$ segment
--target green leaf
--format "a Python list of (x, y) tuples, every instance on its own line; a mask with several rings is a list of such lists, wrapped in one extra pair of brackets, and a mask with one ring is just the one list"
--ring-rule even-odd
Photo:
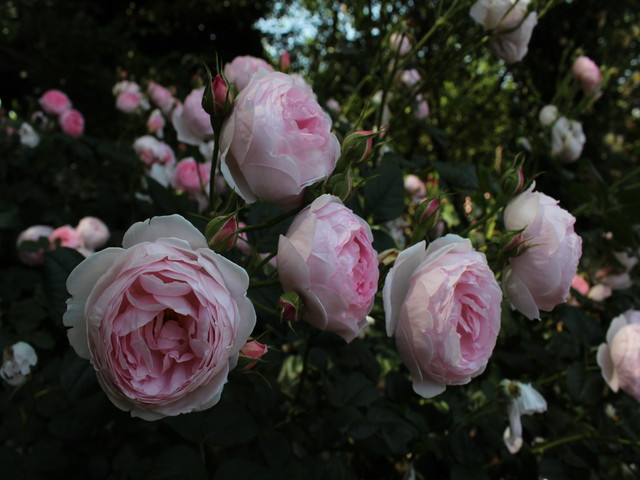
[(214, 444), (224, 446), (232, 446), (244, 444), (255, 437), (257, 432), (257, 428), (255, 423), (249, 412), (245, 408), (238, 404), (232, 403), (220, 403), (212, 408), (205, 421), (207, 436), (207, 440)]
[(55, 312), (62, 316), (66, 310), (66, 301), (69, 296), (66, 287), (66, 282), (68, 277), (71, 272), (84, 258), (79, 252), (73, 249), (63, 247), (55, 250), (45, 253), (44, 270), (45, 268), (45, 289), (49, 300)]
[(459, 163), (447, 163), (433, 160), (432, 164), (437, 170), (443, 180), (451, 186), (463, 189), (479, 189), (479, 183), (476, 169), (474, 165)]
[(401, 216), (405, 209), (404, 196), (404, 186), (402, 173), (396, 161), (393, 157), (388, 156), (383, 158), (382, 163), (372, 172), (371, 176), (367, 181), (364, 188), (365, 217), (372, 215), (375, 222), (378, 223), (393, 220)]
[(206, 470), (201, 457), (192, 447), (184, 445), (177, 445), (169, 448), (156, 457), (149, 469), (147, 478), (155, 480), (181, 480), (185, 479), (194, 480), (207, 480)]

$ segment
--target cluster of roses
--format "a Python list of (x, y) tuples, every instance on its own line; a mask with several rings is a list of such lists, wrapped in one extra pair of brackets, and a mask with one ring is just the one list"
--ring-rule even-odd
[(95, 217), (88, 216), (82, 218), (75, 227), (66, 225), (56, 228), (46, 225), (33, 225), (19, 234), (16, 243), (19, 259), (25, 264), (31, 266), (41, 265), (44, 261), (44, 255), (45, 251), (63, 247), (74, 249), (86, 257), (92, 254), (96, 250), (105, 246), (109, 239), (110, 233), (106, 224), (101, 220)]
[[(149, 420), (207, 408), (218, 402), (229, 372), (237, 363), (257, 321), (255, 311), (247, 296), (248, 272), (210, 248), (220, 244), (219, 232), (230, 223), (213, 220), (204, 235), (183, 218), (174, 214), (134, 224), (123, 237), (123, 249), (111, 248), (94, 254), (71, 273), (67, 285), (71, 296), (63, 322), (69, 327), (69, 340), (79, 355), (90, 360), (114, 405)], [(259, 65), (245, 85), (225, 67), (226, 74), (239, 84), (236, 98), (229, 98), (229, 84), (217, 76), (208, 93), (203, 89), (174, 107), (192, 128), (194, 118), (204, 118), (203, 100), (213, 117), (224, 117), (218, 134), (222, 175), (231, 189), (248, 204), (261, 200), (291, 211), (302, 206), (308, 186), (324, 182), (325, 186), (371, 153), (372, 132), (347, 135), (342, 145), (331, 131), (331, 120), (316, 101), (313, 91), (302, 79)], [(411, 373), (415, 391), (426, 398), (438, 395), (449, 385), (465, 384), (484, 371), (495, 345), (500, 326), (502, 291), (483, 253), (475, 251), (468, 239), (448, 234), (427, 245), (424, 240), (399, 253), (385, 279), (382, 294), (388, 336), (395, 336), (398, 352)], [(325, 192), (297, 213), (286, 234), (280, 237), (277, 253), (277, 269), (284, 293), (280, 300), (284, 318), (301, 318), (317, 328), (333, 332), (350, 342), (365, 328), (377, 294), (380, 270), (370, 225), (344, 205), (340, 197)], [(548, 310), (566, 300), (581, 252), (581, 241), (573, 229), (574, 217), (532, 186), (506, 206), (505, 228), (518, 232), (513, 244), (520, 255), (512, 256), (503, 287), (511, 304), (530, 318), (539, 318), (539, 310)], [(260, 62), (243, 63), (245, 70)]]

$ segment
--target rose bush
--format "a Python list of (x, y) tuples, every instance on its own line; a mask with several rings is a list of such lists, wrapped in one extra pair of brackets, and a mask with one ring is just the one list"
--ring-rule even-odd
[(222, 126), (220, 144), (222, 172), (228, 184), (249, 204), (259, 199), (273, 203), (284, 209), (293, 209), (301, 203), (304, 188), (330, 175), (334, 169), (340, 154), (340, 145), (335, 135), (331, 132), (331, 119), (322, 109), (314, 98), (312, 90), (305, 84), (285, 74), (276, 72), (257, 77), (238, 95), (231, 113)]
[(504, 282), (506, 296), (512, 306), (530, 319), (539, 319), (539, 310), (550, 311), (558, 304), (566, 301), (572, 281), (576, 273), (578, 264), (582, 251), (582, 239), (574, 231), (575, 218), (559, 206), (556, 200), (540, 192), (534, 192), (535, 182), (529, 188), (510, 201), (504, 212), (504, 222), (507, 229), (513, 231), (523, 230), (518, 238), (522, 252), (518, 255), (510, 258)]
[(124, 235), (122, 248), (108, 248), (91, 256), (75, 268), (66, 282), (71, 295), (63, 320), (68, 329), (69, 341), (80, 357), (91, 360), (103, 390), (118, 408), (147, 420), (207, 409), (218, 402), (229, 372), (236, 365), (239, 353), (254, 327), (256, 316), (252, 305), (246, 296), (248, 276), (242, 268), (209, 249), (204, 236), (183, 217), (172, 215), (134, 224)]
[(606, 343), (600, 345), (597, 352), (597, 362), (601, 369), (602, 376), (611, 389), (616, 393), (620, 388), (640, 402), (640, 310), (628, 310), (612, 320), (606, 335)]
[(305, 308), (303, 319), (319, 329), (335, 332), (348, 342), (352, 341), (366, 324), (366, 316), (372, 308), (379, 275), (377, 257), (372, 245), (373, 238), (369, 225), (349, 209), (336, 197), (325, 194), (318, 198), (297, 215), (285, 236), (280, 236), (277, 255), (280, 280), (285, 291), (296, 291), (303, 300)]
[(450, 234), (433, 241), (426, 250), (423, 241), (401, 252), (385, 280), (383, 295), (387, 336), (395, 336), (399, 355), (411, 373), (414, 391), (425, 398), (431, 398), (443, 392), (447, 385), (463, 385), (483, 372), (493, 351), (500, 328), (500, 322), (502, 293), (483, 254), (474, 250), (469, 240)]

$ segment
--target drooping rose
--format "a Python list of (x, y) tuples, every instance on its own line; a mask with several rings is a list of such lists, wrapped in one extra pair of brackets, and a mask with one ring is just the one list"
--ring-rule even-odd
[(25, 342), (20, 341), (7, 348), (3, 355), (3, 363), (0, 369), (0, 377), (10, 385), (15, 386), (19, 386), (25, 383), (32, 367), (37, 364), (38, 358), (36, 353), (32, 346)]
[(279, 238), (277, 264), (280, 280), (285, 291), (293, 291), (299, 294), (305, 304), (303, 319), (317, 328), (337, 333), (347, 342), (352, 341), (366, 324), (366, 317), (372, 307), (379, 277), (377, 255), (372, 245), (373, 237), (369, 225), (349, 209), (336, 197), (326, 194), (319, 197), (296, 216), (286, 235)]
[(178, 104), (174, 109), (172, 115), (172, 122), (177, 133), (177, 137), (179, 141), (192, 145), (199, 145), (213, 134), (210, 117), (202, 107), (202, 101), (204, 93), (204, 86), (192, 91), (185, 99), (183, 105)]
[(249, 83), (255, 73), (262, 69), (267, 73), (274, 72), (274, 68), (269, 64), (265, 60), (251, 56), (239, 56), (234, 58), (231, 62), (225, 65), (224, 70), (224, 75), (229, 82), (235, 84), (239, 91), (243, 90)]
[(504, 211), (504, 222), (507, 230), (516, 231), (523, 229), (520, 239), (523, 252), (515, 257), (510, 258), (504, 284), (506, 296), (512, 306), (530, 319), (540, 319), (539, 310), (550, 311), (557, 305), (566, 301), (582, 253), (582, 240), (574, 231), (575, 218), (568, 212), (560, 207), (556, 200), (540, 192), (534, 192), (535, 182), (530, 188), (511, 200)]
[(67, 327), (69, 340), (78, 355), (90, 361), (106, 394), (117, 407), (143, 419), (154, 420), (167, 416), (207, 409), (218, 402), (229, 372), (236, 365), (240, 349), (244, 346), (255, 324), (255, 310), (246, 295), (249, 279), (244, 269), (209, 249), (204, 236), (179, 214), (152, 219), (134, 224), (124, 235), (122, 248), (108, 248), (92, 255), (73, 270), (66, 283), (71, 296), (63, 320)]
[(34, 251), (21, 250), (21, 244), (26, 241), (37, 242), (42, 238), (46, 238), (48, 244), (50, 235), (54, 232), (53, 227), (42, 225), (35, 225), (28, 228), (19, 234), (16, 242), (16, 246), (18, 249), (18, 255), (20, 260), (27, 265), (32, 266), (41, 265), (44, 261), (44, 254), (45, 248), (40, 248)]
[(61, 114), (65, 111), (70, 109), (72, 106), (70, 99), (65, 93), (59, 90), (52, 89), (45, 92), (39, 99), (39, 104), (46, 113), (59, 116)]
[(85, 123), (84, 118), (78, 110), (72, 109), (68, 109), (61, 113), (58, 119), (62, 131), (66, 134), (73, 137), (78, 137), (83, 135)]
[(109, 229), (103, 221), (96, 217), (86, 216), (81, 219), (75, 229), (80, 237), (82, 247), (93, 250), (103, 247), (109, 239), (110, 234)]
[(600, 345), (597, 352), (597, 361), (604, 379), (611, 389), (616, 393), (620, 388), (640, 402), (640, 311), (631, 309), (616, 317), (612, 321), (606, 335), (606, 342)]
[(537, 23), (537, 14), (533, 11), (526, 16), (530, 0), (477, 0), (470, 10), (470, 16), (487, 30), (492, 30), (492, 35), (489, 41), (489, 46), (494, 55), (502, 59), (509, 64), (519, 61), (526, 55), (533, 29)]
[(331, 132), (331, 119), (313, 98), (313, 93), (307, 85), (298, 82), (289, 75), (277, 72), (254, 79), (237, 97), (232, 111), (223, 124), (220, 143), (222, 172), (228, 184), (249, 204), (259, 199), (273, 203), (285, 209), (293, 209), (301, 203), (305, 187), (329, 176), (335, 168), (340, 152), (340, 146), (336, 137)]
[(602, 81), (602, 75), (600, 69), (596, 63), (588, 57), (584, 56), (579, 56), (574, 62), (572, 68), (572, 74), (581, 85), (583, 91), (587, 94), (596, 94), (599, 92)]
[(551, 154), (567, 164), (578, 160), (582, 152), (586, 139), (581, 123), (574, 120), (570, 120), (562, 116), (555, 121), (552, 127), (551, 132), (552, 150)]
[(502, 293), (483, 253), (474, 250), (469, 240), (455, 235), (447, 235), (432, 242), (426, 249), (423, 241), (401, 252), (387, 276), (383, 291), (383, 299), (386, 318), (386, 330), (389, 337), (395, 335), (397, 348), (401, 358), (411, 373), (414, 391), (425, 398), (431, 398), (443, 392), (448, 385), (463, 385), (483, 372), (493, 351), (500, 328), (500, 322)]

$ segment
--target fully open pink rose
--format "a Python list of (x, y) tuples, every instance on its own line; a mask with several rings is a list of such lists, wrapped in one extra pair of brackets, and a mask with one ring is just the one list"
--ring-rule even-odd
[(87, 249), (94, 250), (103, 247), (108, 241), (110, 234), (108, 227), (103, 221), (96, 217), (86, 216), (81, 219), (76, 227), (76, 230), (80, 237), (82, 246)]
[(432, 242), (426, 250), (424, 240), (400, 253), (386, 279), (383, 291), (383, 299), (386, 316), (386, 331), (389, 336), (396, 335), (396, 343), (400, 356), (412, 375), (414, 391), (425, 398), (430, 398), (443, 392), (447, 385), (463, 385), (483, 372), (495, 346), (500, 327), (501, 304), (502, 294), (484, 255), (474, 250), (469, 240), (455, 235), (447, 235)]
[(251, 56), (239, 56), (234, 58), (231, 62), (225, 65), (224, 70), (224, 75), (229, 82), (235, 84), (239, 91), (244, 89), (249, 83), (254, 74), (261, 69), (267, 73), (274, 72), (274, 68), (269, 64), (265, 60)]
[(511, 231), (523, 230), (520, 239), (524, 250), (520, 255), (510, 258), (504, 284), (506, 296), (512, 306), (530, 319), (540, 319), (539, 310), (550, 311), (558, 304), (566, 301), (581, 256), (582, 240), (574, 231), (575, 218), (568, 212), (560, 207), (556, 200), (542, 193), (533, 191), (535, 182), (529, 189), (511, 200), (505, 209), (504, 220), (506, 228)]
[(28, 228), (19, 234), (16, 242), (16, 246), (18, 249), (18, 255), (20, 260), (27, 265), (32, 266), (41, 265), (44, 261), (44, 254), (45, 248), (40, 248), (34, 251), (21, 250), (21, 244), (26, 241), (37, 242), (42, 238), (46, 238), (48, 243), (50, 235), (54, 232), (53, 227), (42, 225), (35, 225)]
[(285, 291), (296, 291), (304, 301), (303, 319), (319, 329), (331, 331), (339, 335), (347, 342), (353, 340), (367, 323), (366, 318), (372, 307), (379, 277), (377, 255), (372, 246), (373, 237), (369, 225), (349, 209), (336, 197), (326, 194), (318, 198), (297, 215), (285, 236), (280, 236), (277, 255), (280, 280)]
[(232, 111), (223, 124), (220, 142), (222, 172), (229, 185), (249, 204), (259, 199), (271, 202), (285, 209), (295, 208), (302, 200), (304, 188), (331, 175), (340, 154), (340, 145), (335, 135), (331, 133), (331, 120), (315, 100), (313, 93), (307, 85), (285, 74), (277, 72), (256, 77), (238, 96)]
[(77, 110), (73, 109), (69, 109), (61, 113), (58, 119), (61, 128), (64, 133), (70, 136), (74, 137), (78, 137), (83, 134), (85, 125), (84, 118), (81, 113)]
[(579, 56), (574, 62), (572, 68), (572, 74), (581, 85), (582, 88), (585, 93), (590, 94), (598, 93), (602, 82), (602, 75), (600, 69), (596, 63), (588, 57), (584, 56)]
[(607, 342), (600, 345), (597, 352), (597, 361), (602, 373), (603, 377), (612, 390), (616, 393), (620, 388), (640, 402), (640, 310), (628, 310), (612, 320), (606, 336)]
[(124, 235), (122, 248), (108, 248), (92, 255), (72, 271), (66, 284), (71, 295), (63, 321), (68, 328), (69, 342), (80, 356), (92, 362), (102, 387), (112, 402), (119, 408), (147, 420), (207, 409), (219, 401), (229, 371), (236, 365), (240, 349), (244, 346), (255, 324), (255, 310), (246, 296), (249, 280), (245, 270), (209, 249), (204, 236), (183, 217), (172, 215), (134, 224)]
[(173, 111), (172, 116), (172, 122), (177, 133), (177, 137), (179, 141), (192, 145), (199, 145), (209, 137), (213, 135), (213, 131), (209, 115), (202, 107), (202, 102), (204, 91), (204, 87), (195, 89), (186, 97), (183, 105), (177, 105)]
[(530, 0), (476, 0), (470, 11), (470, 16), (487, 30), (492, 30), (492, 35), (489, 41), (490, 48), (494, 55), (510, 64), (521, 60), (526, 55), (533, 29), (537, 23), (537, 12), (531, 12), (526, 16)]
[(40, 97), (39, 102), (42, 108), (47, 114), (58, 115), (71, 108), (72, 104), (68, 96), (63, 92), (59, 90), (48, 90)]

